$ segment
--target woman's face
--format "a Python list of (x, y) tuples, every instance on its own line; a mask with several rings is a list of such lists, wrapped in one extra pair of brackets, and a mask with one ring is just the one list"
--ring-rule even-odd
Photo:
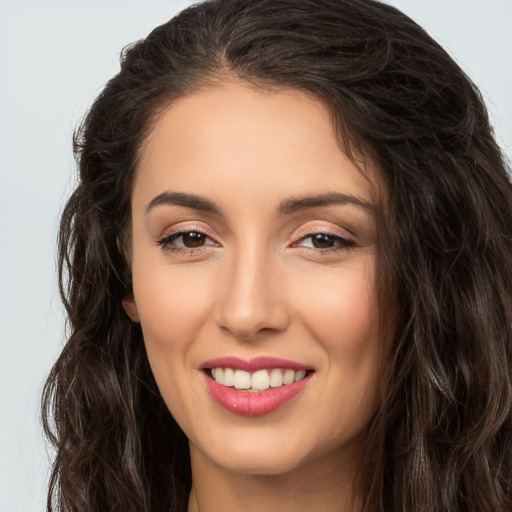
[(319, 102), (296, 90), (261, 91), (241, 83), (228, 83), (205, 89), (176, 101), (158, 120), (144, 146), (132, 198), (132, 263), (134, 297), (123, 304), (132, 319), (141, 323), (150, 364), (165, 403), (190, 440), (192, 464), (208, 464), (245, 474), (280, 474), (321, 463), (356, 459), (363, 432), (376, 408), (376, 393), (382, 357), (375, 283), (376, 239), (372, 185), (338, 147), (327, 109)]

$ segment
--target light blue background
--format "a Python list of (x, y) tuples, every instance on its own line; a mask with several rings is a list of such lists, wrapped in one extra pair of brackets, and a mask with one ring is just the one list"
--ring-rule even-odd
[[(49, 464), (40, 429), (38, 404), (43, 382), (62, 345), (64, 319), (56, 288), (55, 259), (55, 240), (59, 213), (74, 181), (74, 164), (71, 153), (72, 130), (102, 86), (118, 70), (118, 53), (124, 45), (147, 34), (154, 26), (164, 22), (191, 1), (71, 0), (0, 0), (0, 386), (0, 512), (43, 511)], [(422, 25), (445, 46), (482, 90), (496, 128), (497, 138), (507, 153), (512, 158), (512, 30), (512, 0), (390, 0)]]

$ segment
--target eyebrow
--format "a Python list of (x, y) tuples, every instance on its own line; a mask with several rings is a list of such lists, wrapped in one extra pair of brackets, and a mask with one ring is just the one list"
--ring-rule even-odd
[(198, 195), (179, 192), (165, 192), (155, 197), (147, 206), (146, 211), (147, 212), (160, 205), (173, 205), (180, 206), (214, 214), (219, 216), (222, 215), (221, 209), (212, 201), (202, 196)]
[[(313, 208), (334, 205), (353, 205), (371, 212), (375, 210), (373, 206), (370, 202), (352, 195), (333, 192), (313, 196), (293, 197), (285, 200), (280, 203), (277, 212), (279, 216), (289, 215), (299, 211)], [(164, 192), (155, 197), (147, 206), (146, 212), (150, 211), (154, 208), (161, 205), (171, 205), (180, 206), (217, 215), (222, 217), (222, 211), (220, 207), (212, 201), (203, 196), (180, 192)]]
[(361, 198), (352, 195), (333, 192), (311, 196), (300, 197), (287, 199), (281, 203), (278, 209), (278, 215), (288, 215), (303, 210), (318, 207), (334, 205), (353, 205), (364, 209), (370, 212), (374, 211), (373, 205), (369, 202)]

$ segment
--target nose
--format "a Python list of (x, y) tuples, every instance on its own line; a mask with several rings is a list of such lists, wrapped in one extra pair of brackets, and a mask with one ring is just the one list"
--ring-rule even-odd
[(217, 307), (217, 322), (221, 329), (242, 340), (252, 340), (264, 333), (276, 333), (285, 330), (289, 322), (289, 316), (283, 284), (282, 274), (279, 270), (275, 261), (262, 250), (246, 250), (227, 263), (219, 285), (221, 290)]

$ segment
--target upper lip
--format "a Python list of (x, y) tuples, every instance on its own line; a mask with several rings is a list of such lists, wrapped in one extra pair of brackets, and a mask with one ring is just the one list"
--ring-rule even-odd
[(311, 367), (294, 361), (268, 356), (262, 356), (251, 358), (245, 358), (234, 356), (226, 356), (224, 357), (216, 358), (206, 361), (201, 365), (201, 369), (214, 368), (229, 368), (243, 370), (249, 372), (254, 372), (259, 370), (279, 368), (282, 369), (291, 369), (296, 371), (305, 370), (311, 370)]

